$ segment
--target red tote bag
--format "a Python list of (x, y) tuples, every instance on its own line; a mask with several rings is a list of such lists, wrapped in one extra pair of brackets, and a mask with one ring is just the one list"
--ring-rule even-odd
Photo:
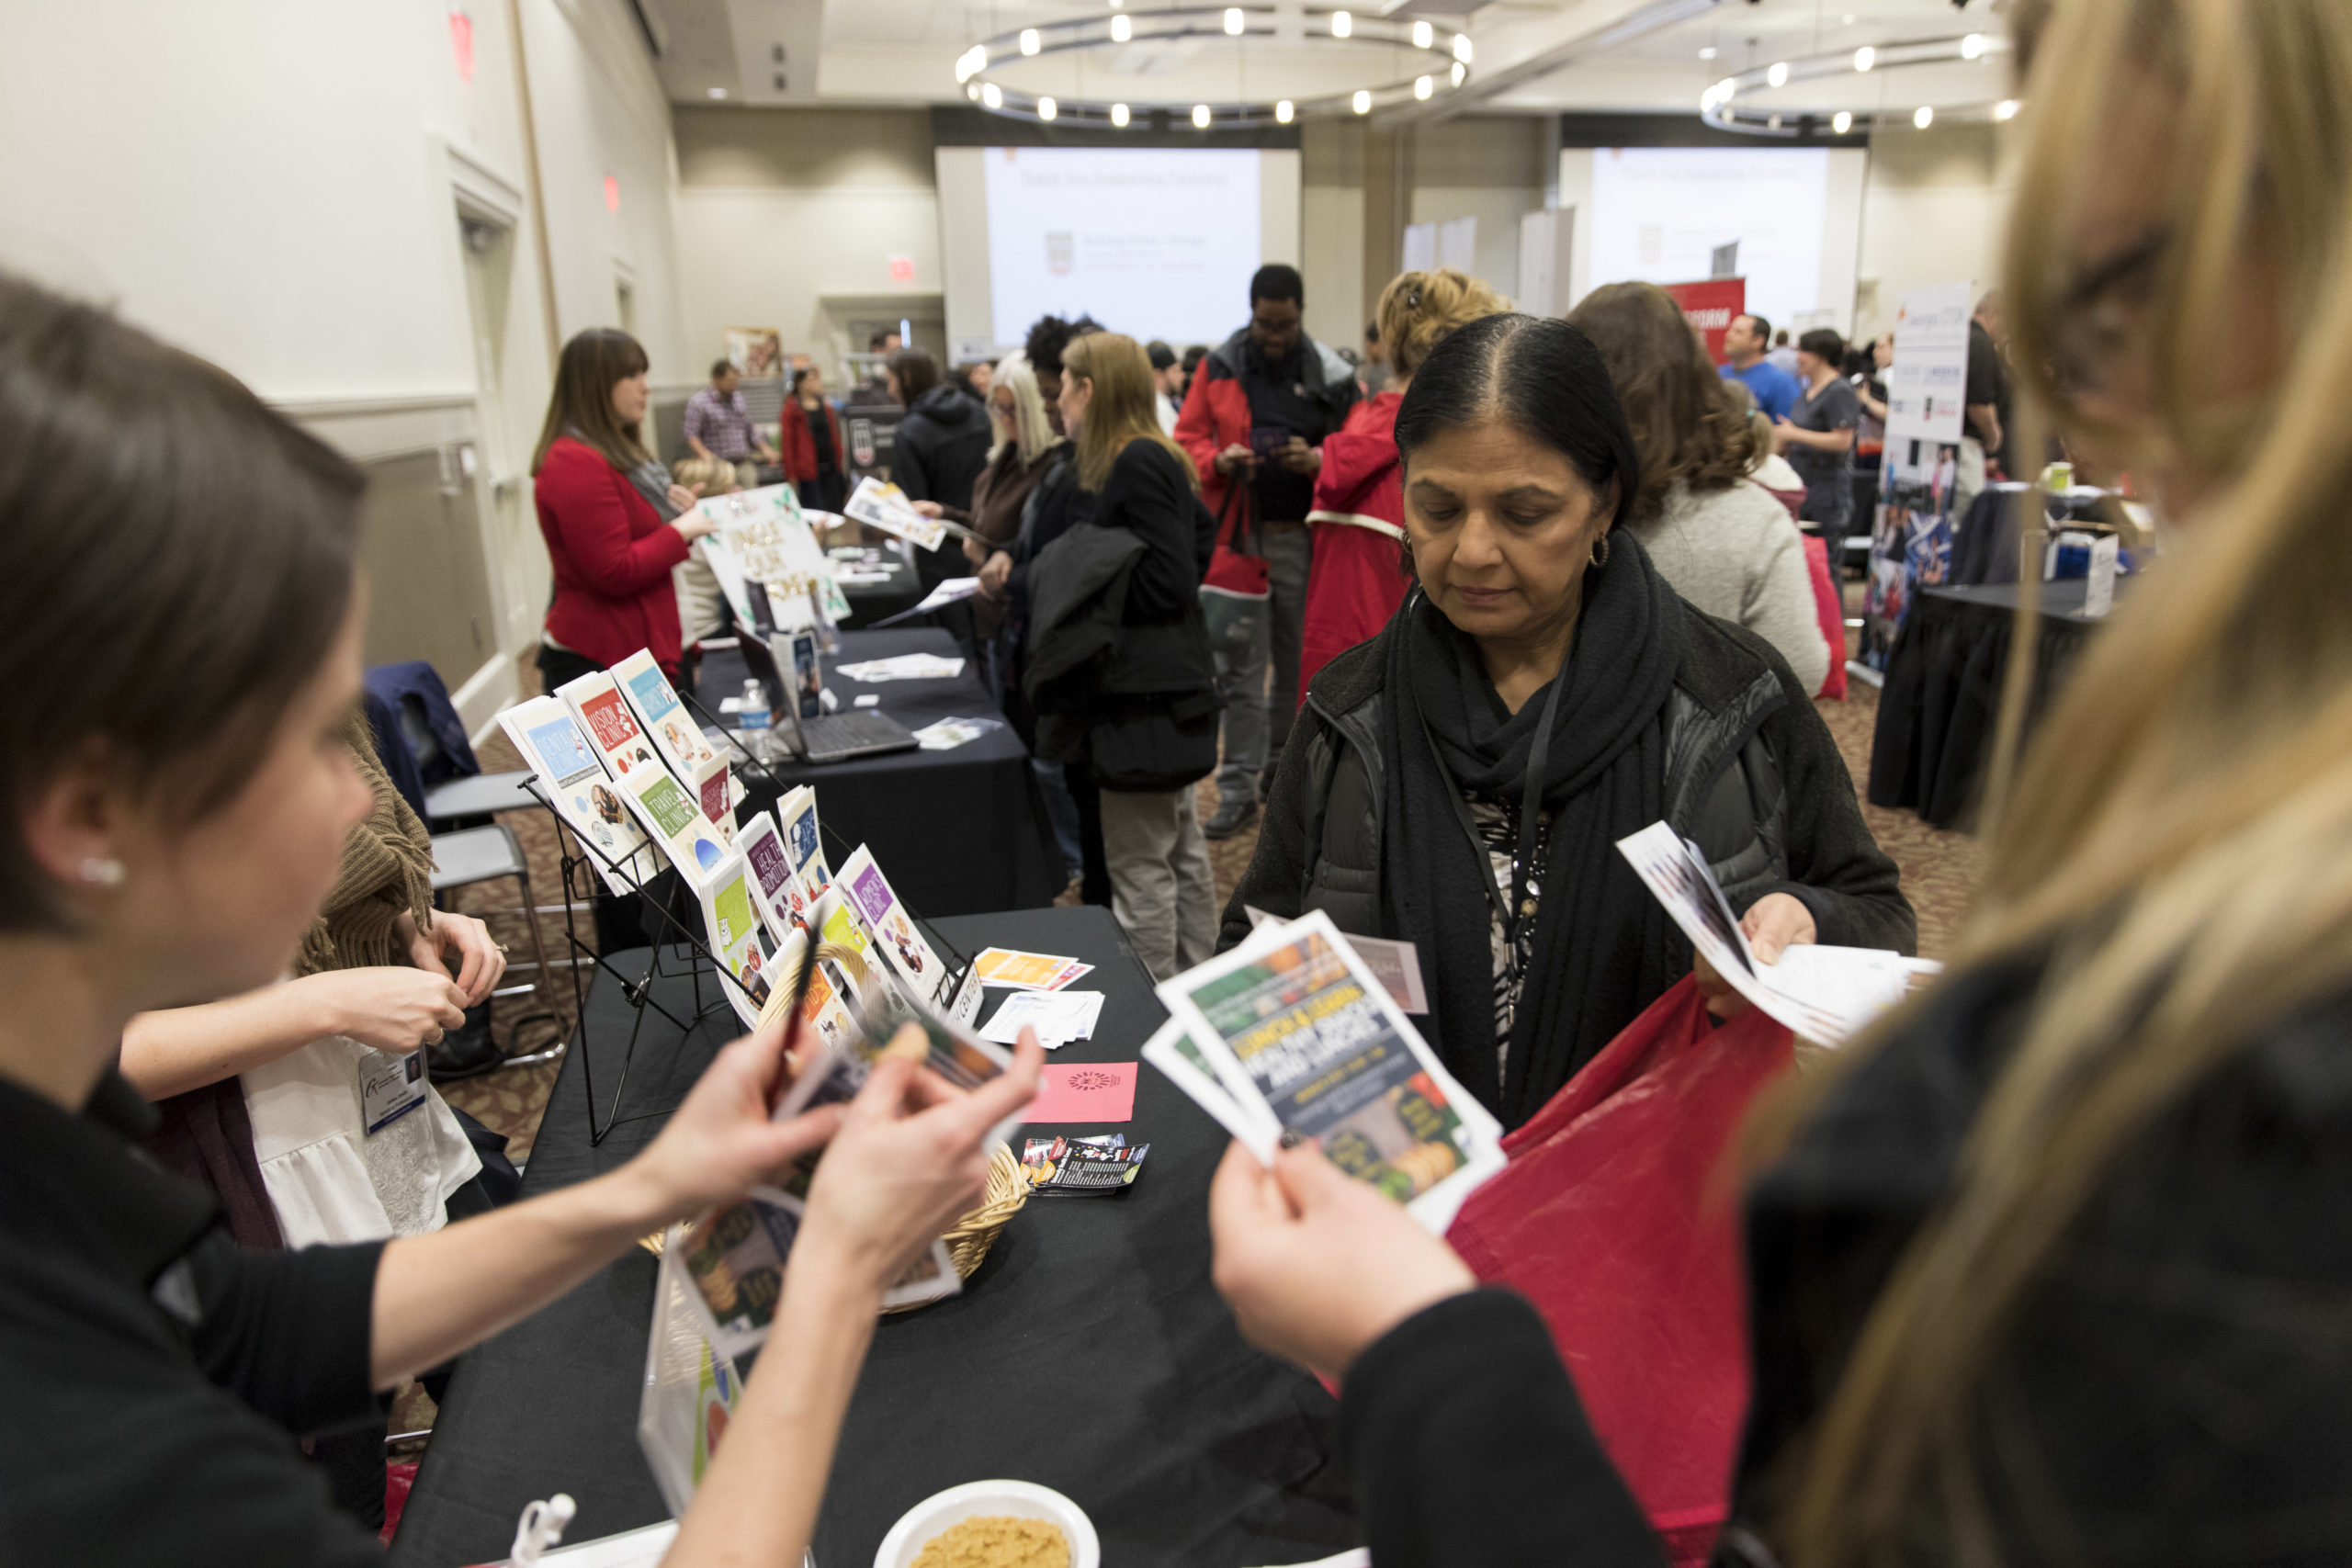
[(1724, 1169), (1724, 1154), (1758, 1089), (1791, 1065), (1792, 1033), (1757, 1010), (1715, 1026), (1688, 977), (1634, 1021), (1529, 1122), (1504, 1140), (1510, 1167), (1469, 1198), (1446, 1237), (1480, 1280), (1515, 1288), (1544, 1314), (1600, 1439), (1680, 1566), (1704, 1562), (1727, 1510), (1729, 1483), (1749, 1394), (1748, 1337), (1735, 1188)]

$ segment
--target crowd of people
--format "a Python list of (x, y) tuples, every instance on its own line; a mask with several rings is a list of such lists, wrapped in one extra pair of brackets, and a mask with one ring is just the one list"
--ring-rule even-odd
[[(1890, 1562), (2316, 1564), (2352, 1552), (2352, 1379), (2343, 1349), (2352, 933), (2352, 554), (2338, 518), (2350, 458), (2335, 426), (2352, 369), (2352, 11), (2333, 0), (2023, 0), (2009, 10), (2027, 112), (2003, 290), (1978, 316), (2016, 372), (1970, 380), (1968, 441), (1996, 466), (2038, 414), (2084, 454), (2138, 474), (2167, 524), (2167, 556), (2059, 691), (1998, 806), (1975, 906), (1942, 979), (1865, 1041), (1771, 1094), (1740, 1156), (1753, 1389), (1719, 1560), (1824, 1568)], [(892, 1056), (851, 1105), (770, 1121), (789, 1062), (780, 1031), (728, 1046), (645, 1150), (590, 1181), (519, 1202), (437, 1100), (392, 1145), (357, 1136), (341, 1102), (358, 1051), (414, 1052), (498, 983), (503, 958), (481, 928), (431, 908), (418, 834), (353, 718), (369, 588), (357, 562), (361, 472), (219, 370), (81, 302), (0, 278), (0, 499), (16, 561), (0, 584), (0, 1558), (41, 1562), (374, 1562), (334, 1438), (380, 1420), (379, 1395), (546, 1303), (668, 1222), (706, 1210), (822, 1147), (774, 1332), (666, 1561), (793, 1562), (807, 1545), (884, 1286), (980, 1191), (988, 1132), (1036, 1089), (1040, 1049), (968, 1095)], [(1885, 395), (1833, 336), (1802, 333), (1782, 373), (1751, 317), (1720, 377), (1657, 290), (1620, 284), (1544, 321), (1444, 270), (1395, 278), (1374, 321), (1386, 383), (1374, 394), (1300, 326), (1297, 275), (1266, 268), (1239, 331), (1193, 364), (1090, 321), (1045, 321), (967, 396), (899, 346), (881, 377), (920, 420), (908, 470), (979, 536), (964, 560), (987, 587), (969, 629), (1094, 847), (1091, 869), (1156, 974), (1238, 940), (1250, 907), (1416, 943), (1430, 984), (1430, 1043), (1482, 1104), (1519, 1125), (1694, 960), (1610, 846), (1660, 818), (1702, 849), (1765, 960), (1806, 941), (1909, 950), (1913, 918), (1816, 713), (1797, 535), (1768, 460), (1785, 454), (1817, 523)], [(1592, 1430), (1540, 1317), (1310, 1145), (1261, 1163), (1236, 1145), (1209, 1190), (1214, 1279), (1250, 1340), (1340, 1388), (1335, 1440), (1375, 1563), (1658, 1565), (1662, 1545)], [(609, 330), (567, 344), (534, 467), (557, 587), (538, 661), (550, 686), (644, 647), (674, 667), (696, 489), (741, 482), (723, 381), (697, 424), (692, 484), (649, 451), (644, 353)], [(1046, 659), (1074, 570), (1123, 573), (1114, 657), (1078, 674)], [(1215, 829), (1263, 816), (1256, 854), (1219, 927), (1193, 785), (1216, 777)], [(785, 446), (842, 451), (820, 384), (786, 412)]]

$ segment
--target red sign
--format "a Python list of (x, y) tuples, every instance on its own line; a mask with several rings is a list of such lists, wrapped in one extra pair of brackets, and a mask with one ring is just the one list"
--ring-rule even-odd
[(1725, 362), (1724, 335), (1733, 320), (1745, 311), (1745, 278), (1730, 278), (1660, 286), (1678, 303), (1694, 330), (1701, 335), (1710, 358), (1719, 366)]
[(469, 84), (474, 77), (475, 62), (472, 26), (469, 16), (461, 6), (451, 6), (447, 18), (456, 66), (462, 81)]
[(616, 177), (607, 174), (604, 178), (603, 185), (605, 204), (609, 212), (617, 213), (620, 202), (619, 187)]

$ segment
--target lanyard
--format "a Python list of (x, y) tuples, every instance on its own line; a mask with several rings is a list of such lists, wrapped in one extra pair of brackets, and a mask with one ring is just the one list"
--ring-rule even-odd
[(1480, 862), (1481, 880), (1509, 943), (1516, 944), (1520, 921), (1533, 915), (1535, 906), (1527, 892), (1534, 873), (1533, 859), (1548, 749), (1567, 668), (1566, 660), (1553, 681), (1531, 743), (1517, 829), (1512, 886), (1507, 904), (1487, 861), (1487, 852), (1459, 787), (1454, 783), (1424, 715), (1420, 720), (1424, 738), (1458, 821)]

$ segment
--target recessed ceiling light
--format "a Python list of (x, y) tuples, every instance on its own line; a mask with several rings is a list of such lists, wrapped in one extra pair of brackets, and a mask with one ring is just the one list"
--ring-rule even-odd
[(1345, 39), (1351, 35), (1352, 28), (1351, 14), (1344, 9), (1332, 12), (1330, 18), (1330, 30), (1333, 37)]
[(1458, 87), (1462, 85), (1466, 76), (1466, 66), (1458, 61), (1451, 67), (1451, 82), (1453, 86)]
[(1245, 25), (1244, 14), (1239, 7), (1228, 7), (1223, 13), (1223, 29), (1228, 36), (1238, 36), (1243, 32)]
[(707, 96), (714, 100), (723, 100), (729, 96), (728, 89), (721, 87), (712, 87), (707, 90)]
[(1199, 104), (1194, 106), (1192, 111), (1192, 122), (1196, 129), (1205, 129), (1209, 126), (1211, 118), (1211, 111), (1206, 104)]
[(1292, 100), (1284, 99), (1277, 102), (1274, 111), (1277, 123), (1288, 124), (1293, 121), (1295, 115), (1295, 107)]
[(1057, 102), (1052, 96), (1044, 96), (1037, 100), (1036, 110), (1038, 118), (1044, 121), (1053, 121), (1057, 116)]
[(1114, 127), (1123, 129), (1128, 126), (1130, 119), (1130, 112), (1127, 105), (1124, 103), (1114, 103), (1110, 109), (1110, 118)]
[(1131, 40), (1133, 30), (1132, 17), (1123, 12), (1114, 16), (1111, 20), (1110, 34), (1114, 41), (1125, 42)]
[(1782, 86), (1786, 84), (1789, 74), (1789, 67), (1785, 62), (1776, 62), (1768, 68), (1767, 76), (1768, 85), (1776, 88)]
[(1995, 120), (2007, 121), (2014, 118), (2019, 111), (2021, 105), (2018, 99), (2007, 99), (1997, 102), (1993, 110)]
[(1040, 52), (1041, 45), (1040, 36), (1036, 28), (1024, 28), (1019, 35), (1019, 51), (1025, 56), (1035, 56)]
[(1431, 24), (1427, 19), (1416, 19), (1412, 25), (1411, 39), (1414, 47), (1426, 50), (1432, 46), (1434, 35)]
[(1922, 105), (1917, 109), (1913, 117), (1913, 122), (1916, 128), (1923, 130), (1927, 129), (1932, 124), (1934, 118), (1933, 107)]
[(1985, 53), (1986, 46), (1984, 36), (1980, 33), (1972, 33), (1963, 37), (1961, 45), (1962, 58), (1973, 61), (1980, 58)]
[(1456, 33), (1453, 39), (1452, 46), (1453, 53), (1457, 61), (1466, 64), (1474, 59), (1474, 48), (1472, 40), (1467, 35)]
[(1367, 89), (1359, 89), (1354, 92), (1351, 101), (1351, 107), (1354, 113), (1361, 115), (1368, 113), (1372, 104), (1372, 93)]
[(1002, 96), (1000, 87), (993, 82), (982, 84), (982, 101), (986, 107), (993, 110), (1001, 107)]
[(1833, 118), (1832, 126), (1834, 134), (1841, 136), (1848, 134), (1851, 129), (1853, 118), (1849, 111), (1839, 110)]
[(1720, 52), (1714, 46), (1708, 46), (1701, 49), (1698, 52), (1698, 58), (1703, 61), (1712, 61), (1717, 58)]
[(1430, 76), (1424, 74), (1416, 79), (1414, 91), (1417, 99), (1425, 100), (1431, 96), (1434, 89), (1433, 80)]
[(1853, 60), (1854, 69), (1858, 72), (1867, 73), (1873, 68), (1875, 62), (1875, 49), (1868, 44), (1856, 50)]

